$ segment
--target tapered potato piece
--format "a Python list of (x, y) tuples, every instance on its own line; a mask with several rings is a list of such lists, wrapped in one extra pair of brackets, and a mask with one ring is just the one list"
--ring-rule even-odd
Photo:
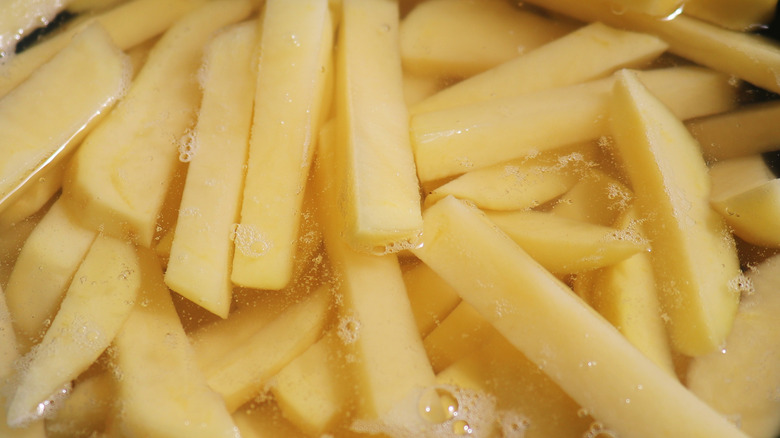
[(573, 26), (521, 9), (501, 0), (491, 0), (476, 2), (465, 0), (432, 0), (419, 4), (401, 22), (400, 38), (402, 61), (405, 69), (419, 75), (439, 77), (467, 77), (481, 72), (525, 53), (566, 34)]
[(743, 106), (730, 112), (692, 120), (685, 124), (700, 144), (703, 154), (708, 162), (746, 156), (776, 150), (780, 141), (780, 124), (774, 123), (780, 116), (780, 102), (772, 101), (763, 103)]
[(241, 207), (240, 222), (236, 231), (232, 281), (243, 286), (261, 289), (282, 289), (292, 278), (296, 244), (300, 227), (302, 204), (309, 170), (323, 114), (327, 110), (326, 89), (333, 43), (333, 30), (327, 0), (303, 0), (299, 1), (269, 0), (265, 6), (263, 18), (253, 123), (246, 180)]
[(640, 219), (647, 220), (644, 229), (652, 243), (652, 261), (663, 312), (668, 315), (671, 340), (678, 351), (688, 355), (702, 355), (719, 348), (730, 331), (739, 298), (737, 279), (741, 273), (733, 239), (723, 219), (710, 207), (710, 178), (696, 142), (678, 119), (642, 85), (632, 72), (624, 71), (618, 73), (612, 104), (610, 125), (616, 148), (635, 192), (635, 201)]
[(88, 368), (109, 345), (129, 315), (142, 284), (138, 259), (134, 247), (128, 243), (107, 236), (99, 236), (93, 243), (83, 262), (76, 272), (57, 313), (43, 339), (26, 357), (28, 364), (23, 371), (8, 409), (8, 425), (19, 426), (44, 414), (52, 396), (57, 397), (59, 392), (82, 372)]
[(120, 409), (119, 428), (126, 433), (137, 436), (174, 437), (238, 437), (237, 429), (221, 397), (208, 387), (205, 377), (197, 365), (194, 354), (180, 321), (169, 292), (164, 282), (159, 262), (149, 249), (140, 249), (140, 274), (142, 278), (142, 291), (126, 322), (114, 340), (114, 363), (121, 378), (117, 381), (117, 402)]
[(18, 197), (0, 211), (0, 228), (6, 228), (24, 220), (42, 209), (54, 196), (61, 188), (67, 161), (58, 163), (45, 169), (37, 179), (33, 179), (29, 185), (22, 191)]
[(238, 218), (250, 130), (255, 76), (251, 58), (254, 54), (256, 39), (255, 22), (250, 22), (220, 34), (211, 42), (206, 50), (202, 75), (204, 94), (193, 139), (192, 151), (184, 151), (189, 160), (188, 171), (165, 276), (165, 283), (178, 293), (223, 318), (227, 317), (233, 292), (230, 275), (233, 247), (230, 237)]
[[(0, 210), (49, 165), (67, 155), (81, 140), (84, 136), (124, 93), (130, 79), (130, 66), (126, 58), (100, 26), (91, 26), (78, 35), (69, 45), (48, 63), (40, 68), (30, 79), (0, 100), (0, 130), (4, 133), (0, 142), (0, 153), (4, 157), (0, 166)], [(41, 99), (46, 99), (46, 105), (40, 105)]]
[(63, 201), (57, 200), (49, 209), (25, 242), (15, 264), (6, 289), (6, 297), (20, 343), (21, 349), (25, 352), (42, 337), (49, 324), (54, 317), (62, 299), (76, 272), (96, 237), (97, 233), (80, 227), (69, 215)]
[[(667, 45), (655, 36), (618, 30), (599, 23), (593, 23), (567, 34), (521, 56), (516, 57), (489, 70), (459, 82), (414, 105), (411, 109), (412, 114), (437, 110), (552, 88), (572, 85), (606, 76), (623, 67), (641, 68), (666, 50)], [(560, 68), (561, 64), (576, 66), (572, 68)]]
[(476, 350), (487, 341), (495, 331), (488, 321), (483, 317), (469, 303), (461, 301), (447, 316), (443, 321), (424, 338), (423, 344), (435, 372), (440, 372), (464, 356)]
[(105, 430), (113, 409), (116, 396), (116, 382), (110, 372), (100, 372), (84, 378), (79, 378), (75, 383), (67, 398), (63, 400), (51, 417), (47, 417), (45, 421), (47, 438), (68, 438), (76, 436), (89, 436), (94, 433), (101, 433)]
[(590, 172), (577, 181), (571, 189), (558, 199), (550, 211), (555, 214), (569, 219), (578, 220), (605, 226), (613, 226), (618, 217), (630, 204), (633, 198), (633, 192), (623, 183), (598, 169), (591, 169)]
[(409, 140), (408, 116), (403, 97), (398, 36), (398, 12), (396, 3), (390, 0), (345, 0), (342, 6), (343, 12), (338, 41), (336, 98), (338, 143), (336, 176), (340, 184), (338, 204), (345, 219), (345, 235), (349, 244), (362, 251), (378, 253), (396, 252), (409, 247), (417, 240), (421, 227), (420, 199), (414, 161)]
[(90, 133), (73, 157), (63, 189), (71, 208), (80, 218), (83, 225), (122, 238), (131, 238), (143, 246), (151, 246), (156, 229), (156, 221), (179, 163), (177, 145), (193, 122), (201, 98), (196, 73), (202, 57), (202, 48), (215, 30), (246, 17), (251, 12), (251, 3), (247, 0), (221, 0), (208, 3), (184, 17), (164, 35), (152, 51), (143, 69), (137, 76), (122, 103), (99, 127)]
[(421, 336), (425, 337), (446, 318), (449, 313), (459, 304), (460, 298), (451, 286), (442, 279), (425, 264), (420, 263), (414, 268), (404, 271), (403, 278), (415, 320)]
[(707, 437), (745, 437), (743, 433), (684, 388), (678, 381), (659, 368), (635, 348), (612, 326), (578, 298), (569, 288), (540, 266), (477, 210), (449, 196), (426, 211), (423, 245), (412, 251), (457, 289), (459, 294), (530, 360), (538, 366), (573, 399), (606, 427), (621, 436), (644, 437), (672, 436)]

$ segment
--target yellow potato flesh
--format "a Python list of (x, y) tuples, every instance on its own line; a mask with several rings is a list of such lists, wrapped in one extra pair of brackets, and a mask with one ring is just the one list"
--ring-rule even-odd
[(557, 201), (550, 211), (557, 215), (570, 219), (588, 222), (605, 226), (613, 226), (619, 215), (629, 206), (633, 197), (632, 191), (623, 183), (598, 169), (592, 169), (589, 173), (578, 180), (576, 184)]
[(740, 31), (751, 31), (768, 24), (772, 21), (777, 4), (777, 0), (749, 0), (745, 1), (723, 0), (686, 0), (684, 12), (689, 15), (715, 24), (725, 28)]
[(414, 316), (420, 335), (424, 337), (440, 324), (444, 319), (459, 303), (460, 299), (456, 292), (442, 279), (425, 264), (420, 264), (415, 267), (404, 272), (403, 278)]
[(775, 150), (780, 141), (780, 124), (774, 123), (780, 116), (780, 102), (770, 101), (770, 102), (748, 105), (730, 112), (692, 120), (685, 125), (700, 144), (705, 158), (708, 162), (733, 158)]

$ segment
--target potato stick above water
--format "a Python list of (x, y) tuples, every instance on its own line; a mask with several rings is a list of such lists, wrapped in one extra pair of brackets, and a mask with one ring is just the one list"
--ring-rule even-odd
[(252, 58), (255, 52), (257, 22), (253, 21), (219, 34), (207, 47), (201, 74), (204, 92), (197, 124), (186, 150), (181, 151), (182, 158), (189, 159), (187, 177), (181, 202), (165, 278), (166, 284), (178, 293), (223, 318), (228, 316), (233, 286), (230, 278), (233, 244), (230, 239), (238, 218), (250, 130), (254, 87), (254, 73)]
[(736, 427), (691, 394), (681, 384), (659, 368), (632, 346), (618, 331), (575, 296), (570, 289), (541, 267), (477, 210), (449, 196), (425, 211), (423, 246), (412, 251), (455, 287), (464, 300), (470, 303), (503, 335), (594, 417), (620, 436), (640, 438), (665, 436), (708, 437), (746, 437)]
[(253, 123), (240, 218), (235, 235), (235, 248), (231, 278), (234, 284), (261, 289), (282, 289), (292, 278), (294, 260), (306, 183), (320, 125), (329, 106), (331, 59), (333, 48), (333, 29), (327, 0), (267, 0), (265, 7), (262, 28)]
[[(571, 85), (606, 76), (620, 68), (642, 68), (667, 49), (667, 45), (659, 39), (650, 35), (616, 30), (600, 23), (593, 23), (484, 72), (453, 85), (415, 105), (410, 109), (413, 114), (444, 109), (477, 102), (524, 94), (530, 92)], [(570, 68), (559, 68), (567, 64)]]

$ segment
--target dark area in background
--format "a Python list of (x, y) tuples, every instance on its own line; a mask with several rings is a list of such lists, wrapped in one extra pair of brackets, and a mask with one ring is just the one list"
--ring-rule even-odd
[(65, 10), (56, 15), (45, 27), (37, 28), (21, 39), (17, 44), (15, 49), (15, 53), (20, 53), (29, 48), (41, 40), (61, 27), (75, 17), (77, 15)]

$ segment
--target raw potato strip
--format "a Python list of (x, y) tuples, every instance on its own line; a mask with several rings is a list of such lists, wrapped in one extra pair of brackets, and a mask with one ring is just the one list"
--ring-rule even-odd
[(67, 212), (63, 201), (59, 200), (53, 204), (27, 239), (16, 261), (5, 291), (9, 310), (14, 319), (15, 328), (19, 338), (21, 349), (25, 352), (42, 337), (49, 324), (56, 313), (62, 299), (74, 275), (97, 235), (94, 231), (85, 229), (77, 225)]
[(780, 75), (780, 46), (775, 42), (757, 35), (732, 31), (680, 14), (671, 19), (663, 20), (629, 11), (619, 14), (613, 13), (613, 0), (597, 0), (586, 2), (579, 0), (531, 0), (528, 2), (585, 21), (601, 21), (609, 25), (657, 35), (669, 44), (671, 52), (700, 64), (738, 77), (753, 84), (774, 92), (780, 92), (780, 83), (777, 79)]
[(240, 219), (235, 238), (235, 251), (231, 278), (234, 283), (247, 287), (278, 290), (286, 286), (292, 276), (304, 192), (323, 112), (329, 110), (325, 106), (326, 86), (333, 44), (333, 32), (327, 0), (268, 0), (265, 5), (262, 28), (253, 124)]
[(39, 211), (46, 205), (61, 188), (67, 162), (67, 158), (61, 162), (47, 168), (41, 174), (37, 179), (31, 180), (29, 185), (25, 187), (18, 197), (0, 211), (0, 228), (6, 228), (25, 219)]
[(196, 363), (194, 353), (182, 326), (166, 285), (158, 260), (148, 249), (141, 249), (139, 254), (141, 266), (142, 290), (132, 311), (114, 341), (115, 350), (112, 359), (118, 375), (116, 403), (120, 413), (119, 428), (126, 434), (133, 436), (216, 438), (220, 437), (233, 438), (238, 437), (238, 431), (220, 396), (211, 390)]
[(25, 357), (27, 361), (8, 409), (8, 424), (15, 428), (44, 414), (51, 403), (50, 397), (63, 397), (63, 388), (90, 366), (109, 345), (130, 313), (141, 286), (141, 276), (135, 249), (128, 243), (100, 235), (94, 242), (77, 272), (52, 323), (42, 341)]
[(425, 337), (446, 318), (449, 313), (459, 304), (460, 298), (451, 286), (442, 279), (425, 264), (420, 263), (415, 267), (404, 272), (403, 277), (413, 314), (421, 337)]
[(114, 377), (108, 372), (102, 372), (85, 378), (79, 378), (74, 385), (67, 398), (61, 401), (53, 415), (45, 419), (47, 438), (67, 438), (77, 436), (88, 436), (95, 432), (102, 432), (106, 427), (107, 419), (111, 414), (116, 397)]
[[(112, 42), (109, 36), (98, 26), (91, 26), (74, 38), (72, 42), (48, 63), (35, 72), (30, 79), (0, 100), (0, 154), (3, 158), (0, 164), (0, 210), (4, 207), (49, 164), (61, 158), (77, 145), (83, 137), (125, 92), (130, 79), (130, 66), (126, 57)], [(46, 105), (41, 105), (41, 99), (46, 100)]]
[(278, 406), (274, 402), (269, 400), (246, 409), (240, 409), (233, 414), (234, 421), (238, 426), (240, 430), (242, 438), (276, 438), (280, 437), (291, 438), (309, 438), (312, 436), (303, 432), (297, 427), (290, 422), (283, 418)]
[(3, 12), (0, 16), (0, 63), (6, 57), (10, 57), (18, 41), (32, 30), (49, 22), (67, 5), (68, 0), (7, 0), (2, 3)]
[(396, 252), (410, 246), (418, 239), (422, 224), (418, 184), (409, 137), (408, 114), (403, 100), (402, 79), (398, 41), (398, 6), (393, 0), (344, 0), (342, 7), (343, 13), (337, 52), (337, 67), (336, 103), (338, 128), (337, 177), (340, 182), (338, 205), (345, 219), (347, 243), (360, 250), (379, 253)]
[(435, 372), (439, 373), (462, 357), (479, 348), (496, 330), (471, 305), (466, 302), (461, 301), (447, 316), (440, 324), (425, 337), (423, 344)]
[(412, 251), (457, 289), (462, 298), (473, 306), (504, 336), (595, 418), (618, 435), (640, 438), (666, 436), (707, 437), (746, 437), (737, 428), (690, 393), (677, 381), (655, 365), (634, 347), (612, 326), (586, 305), (565, 285), (540, 266), (478, 211), (449, 196), (425, 211), (423, 245)]
[(619, 214), (628, 207), (633, 197), (632, 191), (621, 182), (598, 169), (591, 169), (589, 173), (580, 179), (566, 194), (562, 196), (550, 210), (554, 214), (570, 219), (592, 223), (605, 226), (613, 226)]
[(150, 38), (163, 32), (174, 22), (187, 12), (202, 4), (206, 0), (134, 0), (119, 6), (77, 26), (72, 26), (15, 56), (4, 65), (0, 65), (0, 97), (5, 95), (28, 77), (38, 68), (66, 46), (73, 36), (92, 23), (97, 22), (105, 29), (119, 48), (125, 50), (143, 42)]
[(684, 354), (693, 356), (707, 353), (721, 347), (730, 330), (739, 300), (739, 290), (736, 283), (741, 272), (733, 239), (724, 221), (709, 205), (710, 178), (696, 142), (678, 119), (642, 85), (634, 74), (625, 70), (618, 74), (612, 104), (610, 125), (616, 148), (635, 191), (635, 200), (640, 218), (647, 220), (645, 230), (652, 243), (652, 261), (663, 311), (668, 315), (670, 336), (676, 349)]
[(429, 0), (415, 7), (402, 21), (400, 31), (401, 55), (404, 69), (419, 75), (437, 77), (467, 77), (486, 70), (564, 35), (572, 29), (571, 25), (517, 8), (508, 2), (500, 0), (484, 0), (476, 2), (468, 0)]
[[(525, 94), (520, 96), (487, 101), (465, 106), (415, 115), (410, 126), (418, 174), (423, 182), (439, 179), (542, 151), (578, 142), (593, 140), (607, 133), (607, 119), (610, 95), (614, 76), (577, 85)], [(736, 89), (730, 85), (726, 76), (707, 70), (691, 67), (665, 69), (641, 72), (641, 79), (681, 120), (722, 112), (735, 107)]]
[(154, 238), (156, 221), (179, 162), (177, 143), (193, 124), (200, 98), (196, 74), (202, 55), (202, 48), (214, 32), (224, 26), (245, 18), (251, 11), (250, 0), (222, 0), (209, 2), (180, 20), (165, 34), (152, 51), (143, 69), (135, 79), (127, 95), (119, 106), (87, 137), (74, 156), (63, 189), (69, 203), (85, 225), (122, 238), (130, 237), (143, 246), (150, 246)]
[(229, 411), (234, 412), (241, 406), (263, 391), (270, 379), (286, 365), (319, 339), (329, 316), (330, 293), (327, 287), (321, 287), (303, 300), (289, 307), (280, 315), (248, 338), (243, 345), (227, 353), (221, 358), (204, 367), (203, 372), (207, 377), (209, 386), (223, 396)]
[(738, 31), (754, 31), (771, 22), (777, 6), (777, 0), (686, 0), (684, 10), (685, 14), (713, 23), (719, 26)]
[(202, 74), (203, 98), (190, 150), (183, 153), (190, 160), (165, 277), (165, 282), (171, 289), (215, 314), (226, 319), (231, 303), (232, 289), (230, 270), (233, 245), (230, 238), (238, 217), (250, 129), (255, 77), (252, 62), (256, 41), (256, 22), (250, 22), (221, 33), (206, 47)]
[[(536, 49), (445, 89), (412, 107), (413, 114), (444, 109), (482, 101), (520, 95), (530, 92), (571, 85), (607, 76), (618, 69), (626, 67), (637, 68), (643, 67), (666, 50), (668, 46), (658, 38), (650, 35), (624, 31), (611, 28), (601, 23), (593, 23), (552, 41)], [(562, 64), (569, 67), (561, 69)]]

